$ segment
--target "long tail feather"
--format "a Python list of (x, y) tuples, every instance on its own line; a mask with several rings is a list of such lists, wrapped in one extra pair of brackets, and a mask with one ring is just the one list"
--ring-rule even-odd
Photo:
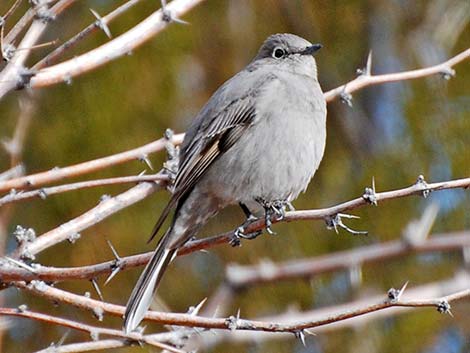
[(124, 318), (124, 329), (127, 334), (136, 329), (144, 317), (152, 301), (153, 295), (159, 283), (166, 268), (173, 258), (176, 252), (176, 249), (168, 249), (166, 246), (165, 236), (159, 243), (150, 261), (145, 268), (140, 277), (128, 301)]

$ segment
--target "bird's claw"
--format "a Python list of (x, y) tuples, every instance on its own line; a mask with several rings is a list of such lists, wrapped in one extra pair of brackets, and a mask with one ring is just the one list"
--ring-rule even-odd
[(254, 239), (263, 233), (262, 232), (261, 230), (257, 230), (257, 231), (245, 234), (245, 228), (251, 224), (259, 219), (252, 215), (250, 215), (244, 223), (244, 224), (240, 226), (235, 230), (232, 238), (229, 243), (233, 246), (240, 246), (241, 244), (240, 240), (243, 239), (250, 240)]

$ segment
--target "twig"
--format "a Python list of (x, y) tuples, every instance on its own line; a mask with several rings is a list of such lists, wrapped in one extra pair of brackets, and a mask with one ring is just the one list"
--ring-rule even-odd
[[(307, 321), (305, 320), (316, 321), (334, 315), (341, 313), (366, 307), (373, 303), (383, 301), (383, 295), (368, 295), (360, 299), (351, 302), (319, 308), (307, 311), (299, 311), (295, 309), (290, 309), (283, 313), (276, 315), (260, 318), (261, 321), (278, 322)], [(248, 331), (226, 332), (219, 331), (217, 335), (202, 332), (202, 334), (193, 336), (193, 345), (204, 351), (208, 350), (215, 345), (224, 342), (241, 343), (255, 340), (260, 343), (265, 340), (284, 339), (292, 337), (293, 335), (265, 333), (253, 331)], [(443, 281), (431, 283), (407, 289), (405, 295), (409, 298), (437, 298), (449, 293), (462, 293), (461, 290), (467, 290), (470, 286), (470, 278), (468, 273), (462, 272), (450, 279)], [(373, 321), (409, 312), (412, 309), (408, 307), (395, 307), (388, 310), (382, 310), (369, 313), (364, 315), (318, 327), (314, 331), (314, 333), (330, 332), (344, 328), (356, 328), (361, 327)]]
[(158, 173), (151, 175), (145, 175), (131, 176), (108, 178), (74, 183), (57, 186), (38, 189), (30, 191), (16, 192), (8, 194), (0, 199), (0, 207), (8, 203), (17, 202), (36, 197), (39, 197), (43, 199), (51, 195), (88, 188), (111, 185), (133, 183), (157, 181), (164, 183), (170, 179), (166, 176)]
[(350, 94), (365, 87), (378, 84), (394, 82), (415, 79), (430, 76), (436, 74), (441, 74), (447, 77), (455, 76), (455, 72), (452, 67), (465, 60), (470, 58), (470, 48), (469, 48), (443, 63), (430, 67), (398, 73), (385, 74), (381, 75), (371, 75), (371, 62), (369, 59), (365, 71), (355, 79), (347, 83), (329, 91), (324, 94), (326, 101), (329, 102), (339, 97), (341, 97), (347, 101), (351, 99)]
[(88, 228), (115, 213), (139, 201), (148, 196), (160, 188), (159, 182), (151, 183), (145, 182), (137, 185), (129, 190), (114, 197), (104, 197), (97, 206), (91, 209), (80, 216), (67, 222), (37, 238), (34, 242), (25, 243), (15, 251), (12, 257), (20, 257), (33, 259), (35, 254), (54, 245), (66, 240), (83, 230)]
[(78, 43), (92, 33), (101, 28), (100, 26), (105, 26), (120, 15), (131, 8), (141, 0), (130, 0), (125, 3), (114, 10), (107, 15), (101, 18), (101, 21), (96, 21), (88, 26), (80, 32), (57, 48), (33, 66), (33, 70), (37, 71), (45, 67), (55, 63), (66, 51), (74, 47)]
[[(3, 42), (7, 44), (12, 44), (20, 34), (33, 19), (36, 13), (35, 9), (31, 8), (26, 11), (26, 12), (20, 19), (13, 27), (5, 37)], [(77, 0), (59, 0), (55, 5), (51, 7), (50, 11), (54, 16), (58, 15), (75, 2)]]
[[(158, 10), (128, 31), (99, 47), (79, 56), (56, 65), (45, 68), (37, 72), (30, 82), (31, 88), (38, 88), (70, 80), (76, 76), (92, 70), (126, 54), (130, 52), (150, 39), (168, 26), (170, 22), (163, 16), (162, 10)], [(166, 8), (172, 16), (178, 18), (195, 6), (204, 0), (173, 0)]]
[(101, 335), (113, 336), (123, 338), (127, 340), (127, 345), (129, 345), (133, 342), (141, 342), (176, 353), (182, 353), (182, 351), (180, 350), (158, 341), (149, 336), (142, 335), (141, 333), (134, 332), (126, 335), (123, 330), (112, 329), (89, 325), (66, 319), (60, 318), (46, 314), (31, 311), (26, 308), (21, 307), (16, 309), (10, 308), (0, 308), (0, 315), (20, 317), (31, 319), (49, 324), (54, 324), (88, 333), (94, 337), (98, 338)]
[[(113, 155), (89, 161), (63, 168), (54, 168), (48, 171), (10, 180), (5, 182), (0, 182), (0, 192), (7, 192), (13, 189), (23, 189), (37, 187), (64, 179), (65, 178), (74, 177), (104, 169), (108, 167), (123, 163), (125, 162), (142, 158), (148, 154), (163, 150), (168, 140), (164, 138), (152, 142), (140, 147)], [(175, 144), (181, 143), (183, 138), (183, 134), (178, 134), (173, 136), (171, 142)]]

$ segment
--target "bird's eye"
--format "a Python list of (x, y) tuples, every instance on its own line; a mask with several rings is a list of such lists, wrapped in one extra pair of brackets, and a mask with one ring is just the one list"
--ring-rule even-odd
[(278, 59), (282, 58), (286, 53), (285, 53), (284, 49), (283, 49), (279, 47), (274, 48), (274, 49), (272, 53), (272, 57)]

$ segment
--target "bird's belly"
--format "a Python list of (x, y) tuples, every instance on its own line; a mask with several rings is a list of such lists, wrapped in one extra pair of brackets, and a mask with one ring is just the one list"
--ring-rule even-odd
[[(252, 128), (228, 151), (217, 160), (209, 171), (205, 180), (206, 187), (221, 199), (221, 206), (228, 204), (239, 202), (249, 203), (258, 198), (268, 202), (278, 200), (294, 200), (300, 192), (304, 191), (319, 165), (324, 152), (326, 134), (324, 119), (315, 119), (311, 116), (306, 116), (301, 113), (295, 114), (291, 112), (289, 122), (285, 119), (265, 119)], [(277, 124), (275, 128), (271, 124)]]

